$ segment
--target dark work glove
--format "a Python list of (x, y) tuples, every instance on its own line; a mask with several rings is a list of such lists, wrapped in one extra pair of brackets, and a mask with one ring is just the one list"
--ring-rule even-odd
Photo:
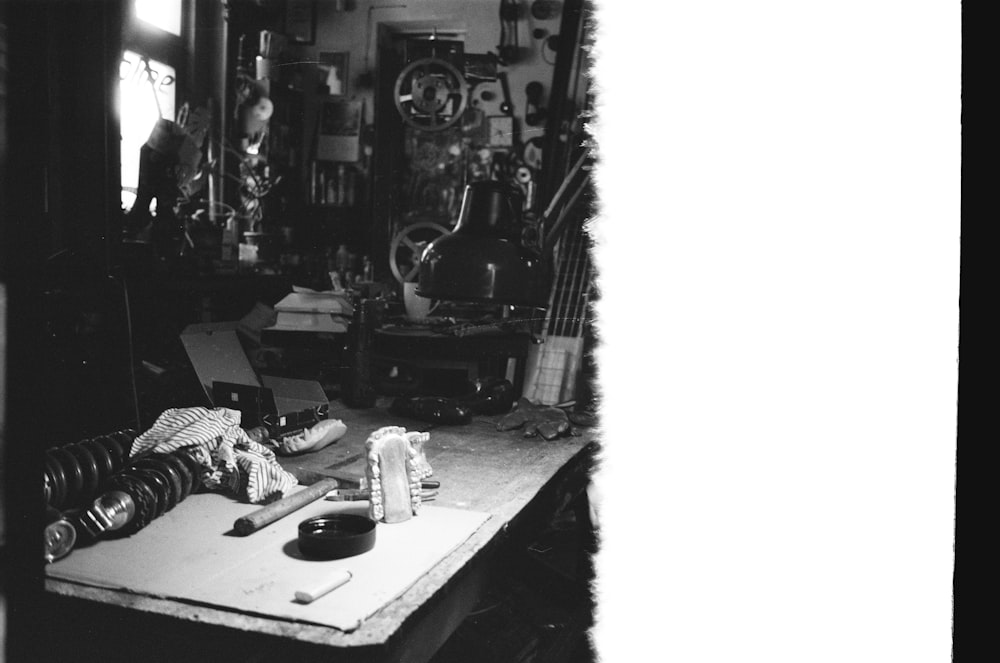
[(540, 436), (547, 440), (551, 440), (560, 436), (572, 434), (569, 419), (564, 411), (555, 407), (536, 404), (525, 398), (520, 398), (515, 410), (500, 418), (497, 423), (497, 430), (505, 431), (523, 428), (525, 437), (531, 437)]

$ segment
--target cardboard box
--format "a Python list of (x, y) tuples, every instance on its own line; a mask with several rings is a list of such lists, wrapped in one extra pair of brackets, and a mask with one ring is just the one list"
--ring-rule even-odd
[(316, 381), (258, 375), (251, 365), (238, 336), (238, 323), (205, 323), (189, 325), (181, 333), (181, 341), (203, 388), (210, 401), (217, 407), (228, 407), (240, 410), (243, 415), (242, 426), (246, 428), (261, 425), (263, 415), (276, 415), (294, 422), (301, 419), (300, 414), (305, 411), (325, 414), (329, 406), (329, 402), (320, 384)]

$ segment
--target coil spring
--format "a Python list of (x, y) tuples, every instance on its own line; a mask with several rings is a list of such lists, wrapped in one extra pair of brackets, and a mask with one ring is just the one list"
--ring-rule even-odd
[(76, 508), (87, 504), (102, 492), (107, 480), (126, 465), (132, 445), (138, 434), (134, 429), (126, 429), (116, 432), (45, 450), (44, 490), (45, 504), (61, 511)]
[(134, 458), (120, 471), (110, 478), (106, 485), (106, 491), (119, 491), (128, 495), (135, 506), (135, 514), (121, 529), (114, 532), (114, 536), (127, 536), (141, 529), (154, 519), (164, 514), (202, 486), (202, 469), (194, 458), (184, 450), (180, 449), (170, 453), (152, 453)]
[(46, 527), (45, 558), (49, 563), (68, 554), (77, 543), (90, 544), (102, 536), (127, 536), (139, 530), (202, 487), (202, 469), (193, 456), (183, 449), (168, 453), (151, 453), (130, 459), (129, 454), (136, 435), (134, 431), (128, 430), (66, 446), (48, 450), (46, 455), (45, 490), (50, 524)]

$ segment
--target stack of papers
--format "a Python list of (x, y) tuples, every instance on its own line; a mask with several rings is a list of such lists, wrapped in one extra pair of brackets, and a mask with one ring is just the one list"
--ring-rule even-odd
[(353, 313), (353, 306), (344, 294), (296, 291), (289, 294), (274, 306), (277, 319), (275, 324), (264, 329), (273, 331), (322, 332), (331, 333), (343, 333), (347, 331), (350, 317)]

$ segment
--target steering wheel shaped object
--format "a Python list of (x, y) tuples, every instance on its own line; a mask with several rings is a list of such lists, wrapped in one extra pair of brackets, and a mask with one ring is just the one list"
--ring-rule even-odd
[(446, 227), (434, 222), (418, 222), (405, 227), (393, 237), (390, 244), (389, 259), (391, 272), (399, 283), (415, 282), (419, 271), (419, 262), (425, 248), (433, 241), (451, 233)]

